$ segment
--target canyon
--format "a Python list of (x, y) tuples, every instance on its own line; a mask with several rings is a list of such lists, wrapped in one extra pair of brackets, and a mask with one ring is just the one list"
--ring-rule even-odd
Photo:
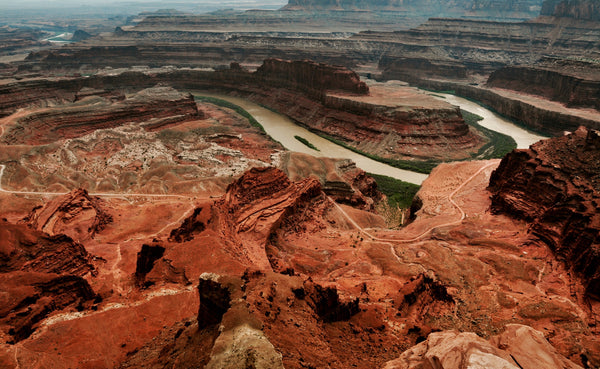
[[(152, 68), (169, 65), (181, 68), (227, 68), (232, 61), (251, 70), (258, 68), (265, 59), (305, 60), (345, 66), (365, 77), (381, 80), (402, 80), (419, 87), (449, 91), (474, 99), (540, 133), (555, 135), (574, 130), (581, 125), (598, 128), (600, 120), (597, 107), (599, 42), (595, 35), (600, 27), (597, 20), (586, 18), (583, 11), (574, 11), (573, 16), (565, 16), (570, 8), (593, 9), (593, 5), (582, 2), (562, 2), (557, 11), (546, 11), (539, 17), (510, 21), (481, 17), (443, 18), (430, 17), (409, 28), (390, 29), (373, 27), (344, 21), (339, 23), (353, 24), (353, 29), (335, 31), (336, 22), (327, 20), (327, 16), (349, 12), (345, 10), (325, 10), (338, 7), (345, 8), (345, 3), (290, 3), (291, 8), (302, 7), (323, 9), (313, 21), (302, 15), (288, 26), (282, 26), (289, 14), (305, 10), (284, 10), (268, 13), (267, 19), (274, 19), (274, 26), (259, 12), (247, 12), (243, 16), (219, 14), (196, 16), (170, 14), (150, 16), (134, 26), (119, 27), (113, 33), (64, 46), (60, 51), (46, 50), (31, 54), (23, 61), (14, 65), (23, 77), (39, 74), (74, 73), (92, 74), (105, 67), (128, 68), (134, 65), (144, 65)], [(488, 2), (463, 6), (471, 9), (496, 9), (498, 4)], [(518, 9), (540, 5), (511, 2), (508, 6)], [(320, 29), (312, 23), (331, 25), (331, 29)], [(554, 9), (551, 1), (546, 1), (544, 9)], [(398, 6), (394, 3), (381, 3), (384, 8)], [(383, 24), (382, 19), (374, 18), (373, 23)], [(351, 7), (361, 8), (361, 4), (353, 2)], [(454, 9), (462, 8), (463, 4), (453, 4)], [(367, 15), (373, 10), (362, 10)], [(411, 4), (403, 2), (409, 9)]]
[[(0, 70), (0, 367), (13, 368), (453, 368), (600, 368), (599, 174), (600, 134), (597, 12), (595, 1), (400, 1), (292, 0), (280, 10), (224, 10), (198, 15), (168, 9), (126, 20), (111, 32), (94, 33), (98, 25), (63, 46), (39, 44), (35, 31), (0, 32), (0, 39), (15, 36), (15, 49), (0, 51), (10, 57)], [(473, 100), (549, 138), (528, 145), (493, 131), (448, 91)], [(383, 173), (332, 152), (319, 152), (319, 140), (380, 162)], [(276, 126), (303, 150), (290, 151), (288, 142), (268, 135)], [(393, 170), (398, 167), (419, 172), (417, 179)], [(261, 125), (263, 110), (272, 113), (269, 127)], [(28, 57), (15, 56), (29, 49)]]
[[(54, 81), (50, 79), (32, 79), (0, 85), (0, 94), (6, 102), (0, 107), (0, 114), (9, 115), (21, 107), (33, 104), (43, 105), (56, 100), (75, 101), (85, 89), (107, 90), (108, 94), (117, 89), (130, 89), (165, 84), (190, 91), (207, 90), (218, 90), (240, 95), (284, 114), (312, 130), (342, 141), (349, 146), (366, 153), (391, 160), (406, 159), (416, 161), (450, 159), (464, 159), (476, 154), (490, 139), (465, 123), (459, 109), (407, 87), (398, 86), (394, 88), (374, 83), (369, 86), (360, 80), (357, 74), (343, 67), (334, 67), (309, 61), (288, 61), (277, 59), (268, 59), (253, 73), (234, 64), (229, 68), (213, 72), (193, 69), (134, 71), (130, 70), (85, 78), (77, 77)], [(88, 98), (60, 108), (59, 113), (41, 112), (19, 119), (25, 121), (44, 137), (44, 133), (33, 124), (43, 116), (45, 121), (51, 120), (48, 116), (55, 114), (62, 119), (68, 119), (74, 126), (79, 118), (91, 125), (93, 119), (85, 113), (85, 101), (89, 101), (98, 120), (102, 120), (102, 110), (97, 107), (97, 102)], [(177, 116), (179, 120), (194, 114), (193, 109), (176, 102), (184, 98), (168, 97), (173, 103), (161, 104), (161, 113), (157, 115), (151, 108), (136, 120), (155, 114), (155, 125), (161, 125), (160, 115)], [(118, 115), (119, 105), (128, 110), (136, 109), (137, 101), (146, 101), (140, 96), (151, 95), (150, 90), (144, 90), (134, 97), (110, 105), (111, 114)], [(11, 130), (22, 129), (16, 126), (7, 131), (4, 140), (11, 140)], [(41, 89), (45, 92), (33, 94), (29, 91)], [(164, 109), (174, 103), (172, 111)], [(189, 98), (185, 104), (194, 104)], [(153, 101), (146, 102), (157, 107)]]

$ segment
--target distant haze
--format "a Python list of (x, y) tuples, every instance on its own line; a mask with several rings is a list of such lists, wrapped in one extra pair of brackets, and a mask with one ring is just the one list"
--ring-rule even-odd
[(192, 0), (163, 0), (161, 1), (151, 0), (57, 0), (11, 0), (7, 1), (0, 1), (0, 9), (22, 10), (41, 9), (81, 9), (87, 7), (118, 10), (139, 8), (140, 9), (163, 9), (170, 8), (179, 10), (202, 9), (208, 9), (208, 11), (227, 8), (246, 9), (258, 8), (265, 9), (277, 9), (288, 3), (284, 0), (208, 0), (204, 1)]

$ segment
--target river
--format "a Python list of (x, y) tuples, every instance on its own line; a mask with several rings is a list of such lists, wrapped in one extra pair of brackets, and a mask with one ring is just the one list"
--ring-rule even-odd
[(451, 94), (436, 93), (431, 96), (444, 96), (443, 100), (453, 105), (459, 106), (462, 109), (483, 117), (483, 120), (477, 122), (483, 127), (511, 136), (515, 141), (518, 149), (526, 149), (532, 144), (540, 140), (548, 138), (543, 136), (537, 135), (526, 130), (516, 125), (510, 121), (474, 102)]
[[(288, 150), (305, 153), (318, 157), (341, 158), (347, 158), (352, 160), (361, 168), (371, 173), (383, 175), (419, 185), (426, 179), (428, 175), (401, 169), (373, 160), (347, 149), (321, 137), (298, 125), (289, 118), (265, 108), (246, 99), (208, 92), (194, 92), (200, 96), (208, 96), (228, 101), (241, 107), (254, 117), (264, 128), (267, 134), (279, 142)], [(481, 116), (485, 119), (479, 122), (482, 126), (514, 137), (519, 148), (526, 148), (531, 144), (545, 138), (530, 133), (516, 126), (507, 120), (473, 102), (452, 95), (435, 93), (439, 96), (444, 96), (446, 101), (463, 109)], [(304, 138), (314, 145), (319, 151), (313, 150), (300, 142), (293, 136), (299, 136)]]

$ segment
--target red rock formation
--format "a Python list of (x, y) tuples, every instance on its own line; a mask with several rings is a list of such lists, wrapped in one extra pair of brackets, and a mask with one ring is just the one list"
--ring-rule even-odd
[(144, 126), (148, 129), (155, 129), (167, 124), (199, 118), (198, 110), (193, 97), (189, 94), (182, 94), (171, 88), (165, 87), (156, 87), (140, 91), (132, 97), (120, 102), (112, 102), (99, 97), (94, 97), (75, 103), (43, 110), (29, 115), (20, 119), (16, 125), (7, 130), (3, 138), (4, 143), (17, 144), (21, 143), (36, 144), (53, 142), (62, 138), (72, 138), (82, 136), (96, 129), (115, 127), (130, 122), (147, 122)]
[(466, 332), (449, 331), (432, 333), (426, 340), (403, 353), (400, 358), (386, 363), (383, 369), (402, 369), (419, 368), (428, 369), (432, 368), (455, 369), (477, 367), (481, 368), (524, 369), (546, 368), (551, 369), (578, 369), (582, 368), (558, 353), (548, 342), (542, 333), (530, 327), (516, 324), (509, 324), (503, 333), (486, 340), (472, 333)]
[(600, 202), (600, 135), (597, 131), (581, 128), (573, 133), (562, 137), (541, 141), (533, 145), (527, 150), (516, 150), (505, 157), (490, 179), (490, 190), (492, 194), (492, 209), (496, 212), (500, 212), (529, 221), (531, 225), (531, 233), (548, 246), (583, 278), (588, 295), (600, 299), (600, 214), (598, 210)]
[(4, 221), (0, 221), (2, 225), (0, 229), (0, 247), (2, 262), (0, 266), (0, 272), (21, 271), (43, 273), (62, 274), (83, 275), (93, 270), (90, 260), (90, 256), (82, 245), (76, 243), (70, 238), (64, 235), (51, 236), (39, 231), (32, 230), (23, 225), (14, 225)]
[(38, 323), (55, 311), (70, 307), (74, 307), (80, 310), (90, 306), (92, 301), (96, 296), (86, 280), (82, 276), (95, 270), (90, 261), (90, 256), (83, 247), (64, 235), (52, 236), (30, 229), (22, 225), (15, 225), (0, 219), (0, 289), (8, 293), (0, 299), (0, 329), (11, 336), (15, 342), (25, 339), (38, 327)]
[(272, 269), (264, 249), (268, 239), (284, 218), (294, 211), (297, 206), (313, 198), (321, 195), (321, 187), (319, 181), (313, 178), (309, 178), (295, 183), (291, 182), (283, 172), (275, 168), (253, 168), (235, 182), (228, 186), (227, 192), (223, 199), (217, 202), (214, 208), (217, 212), (221, 226), (232, 231), (232, 236), (228, 241), (231, 245), (231, 249), (258, 268), (269, 270)]
[[(59, 96), (71, 96), (84, 87), (99, 89), (136, 86), (140, 88), (165, 83), (180, 89), (211, 89), (218, 88), (240, 94), (290, 117), (312, 129), (333, 137), (367, 153), (388, 159), (434, 158), (440, 160), (467, 158), (484, 144), (463, 121), (459, 109), (432, 99), (424, 103), (422, 95), (419, 102), (401, 103), (394, 104), (387, 92), (378, 90), (378, 96), (367, 96), (364, 83), (360, 81), (355, 73), (340, 67), (333, 67), (306, 61), (294, 62), (270, 59), (257, 72), (251, 73), (239, 68), (228, 69), (215, 72), (181, 70), (157, 74), (127, 73), (117, 76), (98, 76), (52, 83), (45, 80), (20, 84), (13, 84), (0, 87), (0, 96), (6, 96), (6, 103), (0, 103), (0, 112), (11, 113), (18, 107), (43, 103), (48, 96), (43, 95), (37, 100), (31, 97), (36, 89), (49, 87)], [(7, 131), (3, 139), (7, 142), (22, 142), (29, 135), (41, 136), (38, 132), (28, 132), (30, 126), (18, 126)], [(68, 126), (69, 134), (73, 135), (84, 129), (82, 125)], [(164, 120), (158, 120), (157, 125), (170, 122), (168, 113), (161, 110), (160, 114), (168, 115)], [(174, 119), (179, 119), (184, 112), (172, 112)], [(124, 102), (109, 105), (115, 107), (126, 105)], [(105, 122), (97, 121), (97, 125), (100, 129)], [(380, 103), (387, 97), (388, 103)], [(54, 114), (65, 114), (57, 110)], [(51, 140), (47, 136), (39, 139)]]
[(344, 159), (333, 159), (322, 157), (317, 158), (313, 156), (296, 152), (290, 152), (284, 154), (282, 169), (291, 180), (296, 181), (311, 176), (317, 177), (321, 183), (323, 191), (329, 196), (339, 203), (348, 204), (354, 207), (369, 211), (374, 211), (375, 205), (382, 199), (383, 195), (377, 188), (377, 182), (363, 170), (357, 167), (355, 163), (350, 160)]
[(552, 100), (563, 102), (568, 106), (577, 107), (585, 107), (597, 109), (600, 105), (600, 65), (596, 63), (577, 62), (566, 60), (553, 60), (547, 58), (545, 62), (529, 66), (514, 66), (502, 68), (493, 72), (488, 79), (487, 84), (489, 86), (519, 91), (540, 96)]
[(101, 199), (94, 196), (90, 196), (85, 189), (77, 189), (65, 195), (57, 198), (41, 207), (32, 209), (32, 211), (23, 221), (27, 223), (31, 228), (45, 232), (51, 235), (64, 234), (79, 242), (93, 236), (106, 227), (106, 225), (112, 221), (112, 216), (103, 209), (103, 203)]
[(139, 252), (137, 253), (136, 268), (134, 276), (137, 285), (143, 289), (158, 283), (171, 283), (176, 284), (189, 285), (190, 283), (185, 274), (184, 270), (173, 267), (170, 260), (164, 258), (165, 247), (158, 244), (144, 244)]
[(369, 90), (368, 86), (360, 80), (359, 76), (354, 72), (342, 66), (334, 66), (321, 63), (317, 63), (309, 60), (297, 61), (293, 61), (277, 59), (267, 59), (263, 63), (257, 70), (255, 74), (259, 79), (274, 87), (280, 87), (299, 90), (319, 97), (323, 96), (326, 91), (337, 91), (364, 95), (368, 94)]

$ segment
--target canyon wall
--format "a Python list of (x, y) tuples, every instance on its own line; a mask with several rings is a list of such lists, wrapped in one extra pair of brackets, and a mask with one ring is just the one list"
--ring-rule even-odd
[[(377, 99), (359, 100), (368, 97), (368, 88), (355, 73), (344, 68), (327, 66), (309, 61), (292, 62), (270, 59), (253, 74), (233, 63), (231, 68), (213, 72), (197, 70), (179, 70), (156, 73), (127, 72), (117, 76), (107, 75), (56, 81), (42, 80), (35, 82), (16, 83), (0, 87), (0, 96), (6, 96), (6, 102), (0, 110), (6, 116), (18, 108), (32, 104), (44, 104), (46, 99), (72, 99), (83, 87), (107, 90), (118, 89), (146, 88), (162, 82), (183, 90), (220, 89), (241, 95), (287, 115), (309, 128), (329, 135), (365, 152), (391, 159), (417, 158), (460, 159), (467, 157), (483, 143), (464, 122), (458, 108), (437, 102), (431, 106), (406, 106), (380, 104)], [(49, 91), (33, 98), (33, 91), (43, 89)]]
[(411, 11), (418, 14), (421, 13), (433, 15), (440, 14), (451, 14), (457, 16), (469, 14), (476, 14), (480, 16), (497, 17), (503, 15), (519, 15), (525, 17), (535, 17), (540, 8), (541, 0), (513, 0), (509, 1), (495, 0), (457, 0), (451, 1), (429, 0), (422, 1), (414, 0), (378, 0), (374, 1), (360, 0), (289, 0), (288, 3), (282, 10), (375, 10), (398, 10)]
[(494, 71), (490, 76), (487, 82), (488, 86), (514, 90), (536, 95), (552, 100), (563, 102), (568, 106), (579, 107), (598, 108), (600, 104), (600, 64), (589, 62), (580, 62), (561, 60), (555, 60), (550, 63), (527, 66), (508, 66)]
[(356, 73), (344, 67), (328, 65), (321, 63), (316, 63), (309, 60), (299, 61), (291, 61), (271, 58), (264, 61), (255, 73), (255, 77), (259, 80), (276, 87), (285, 87), (290, 89), (302, 91), (322, 98), (324, 91), (340, 91), (363, 95), (368, 95), (369, 89)]
[(517, 150), (506, 156), (491, 177), (489, 189), (492, 193), (492, 211), (504, 213), (517, 218), (524, 219), (531, 223), (531, 233), (541, 242), (545, 243), (575, 271), (583, 278), (588, 295), (600, 299), (600, 214), (598, 210), (600, 203), (600, 132), (593, 130), (588, 130), (582, 127), (575, 132), (566, 136), (538, 142), (526, 150)]
[(560, 136), (566, 131), (574, 131), (580, 126), (585, 126), (594, 129), (600, 129), (600, 121), (578, 116), (542, 108), (521, 100), (516, 97), (510, 97), (504, 96), (494, 90), (459, 83), (427, 80), (419, 80), (418, 83), (421, 87), (442, 91), (452, 90), (458, 95), (467, 98), (475, 100), (504, 116), (517, 122), (534, 131), (547, 135)]
[(145, 89), (126, 99), (124, 95), (115, 98), (122, 101), (113, 102), (103, 97), (92, 97), (69, 104), (63, 105), (58, 109), (48, 108), (30, 114), (18, 120), (18, 124), (10, 128), (3, 137), (2, 141), (10, 144), (31, 144), (50, 143), (62, 138), (72, 138), (79, 137), (98, 129), (114, 127), (131, 122), (145, 122), (145, 129), (154, 129), (163, 125), (201, 117), (192, 95), (181, 93), (169, 87), (155, 87)]
[(542, 5), (541, 11), (541, 15), (549, 16), (573, 18), (579, 20), (600, 21), (600, 5), (597, 1), (591, 0), (545, 0)]

